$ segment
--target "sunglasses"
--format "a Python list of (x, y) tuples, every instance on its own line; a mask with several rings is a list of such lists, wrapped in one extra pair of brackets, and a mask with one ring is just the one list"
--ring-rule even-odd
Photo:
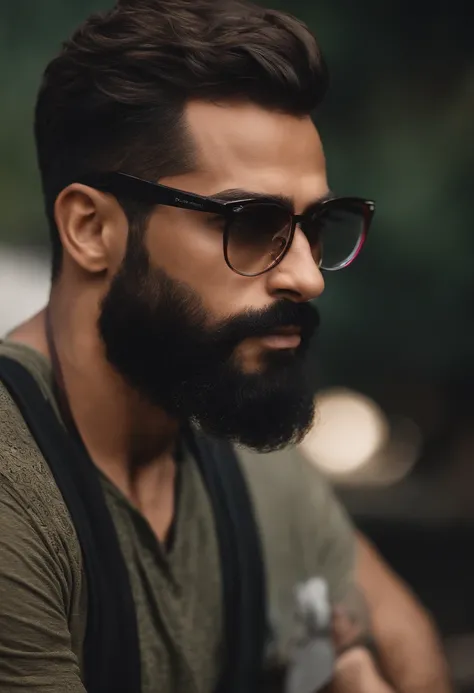
[(120, 172), (81, 176), (78, 182), (108, 193), (148, 204), (164, 205), (218, 215), (223, 221), (223, 249), (225, 261), (231, 270), (243, 276), (252, 277), (265, 273), (279, 264), (290, 249), (297, 225), (302, 230), (306, 237), (315, 262), (320, 269), (331, 271), (340, 270), (350, 265), (359, 254), (365, 242), (375, 209), (374, 202), (356, 197), (329, 197), (309, 207), (304, 214), (296, 215), (287, 204), (270, 196), (224, 201), (183, 191), (142, 179)]

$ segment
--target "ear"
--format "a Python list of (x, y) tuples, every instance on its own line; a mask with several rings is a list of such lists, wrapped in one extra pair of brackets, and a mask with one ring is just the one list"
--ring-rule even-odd
[(124, 212), (114, 197), (85, 185), (74, 183), (62, 190), (56, 200), (54, 209), (55, 219), (64, 252), (79, 266), (88, 273), (97, 274), (117, 267), (121, 260), (125, 251), (128, 229), (128, 225)]

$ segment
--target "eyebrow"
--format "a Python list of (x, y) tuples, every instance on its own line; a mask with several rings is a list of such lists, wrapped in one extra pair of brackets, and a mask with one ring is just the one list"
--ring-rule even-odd
[[(276, 194), (257, 192), (237, 188), (221, 191), (212, 195), (212, 198), (221, 201), (236, 201), (252, 199), (279, 203), (294, 212), (294, 200), (289, 196), (281, 194)], [(335, 197), (334, 192), (330, 190), (322, 196), (319, 196), (313, 201), (306, 205), (303, 214), (316, 205), (324, 202)]]

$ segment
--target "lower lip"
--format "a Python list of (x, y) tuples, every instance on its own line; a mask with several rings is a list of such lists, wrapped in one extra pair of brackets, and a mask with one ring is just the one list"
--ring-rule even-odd
[(269, 335), (261, 338), (261, 343), (266, 347), (270, 349), (289, 349), (296, 348), (300, 345), (301, 341), (301, 336), (297, 334), (288, 335), (278, 334), (273, 335)]

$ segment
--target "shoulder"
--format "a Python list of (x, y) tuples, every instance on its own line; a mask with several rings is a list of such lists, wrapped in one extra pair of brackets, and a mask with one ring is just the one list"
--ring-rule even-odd
[(18, 410), (4, 386), (0, 383), (0, 590), (0, 604), (0, 690), (16, 688), (83, 691), (79, 673), (85, 624), (85, 609), (80, 550), (66, 507), (47, 465), (30, 434)]
[[(268, 494), (277, 496), (282, 495), (286, 497), (290, 494), (295, 494), (301, 499), (302, 492), (309, 497), (315, 494), (322, 495), (332, 495), (332, 491), (327, 481), (320, 471), (303, 456), (296, 446), (274, 452), (266, 453), (259, 453), (239, 448), (236, 451), (246, 475), (249, 484), (253, 490), (265, 489)], [(269, 486), (270, 481), (274, 482)]]
[(4, 385), (0, 382), (0, 486), (3, 492), (0, 501), (0, 512), (4, 512), (15, 513), (44, 547), (66, 575), (68, 582), (72, 584), (81, 573), (81, 556), (79, 543), (67, 508), (47, 463), (36, 444), (18, 408)]
[(315, 578), (323, 579), (327, 586), (331, 601), (336, 602), (343, 598), (352, 581), (355, 561), (355, 534), (352, 522), (336, 497), (331, 486), (315, 466), (311, 464), (295, 449), (288, 449), (280, 452), (260, 454), (237, 450), (249, 488), (262, 541), (266, 570), (270, 615), (273, 621), (278, 623), (279, 637), (288, 629), (292, 614), (295, 587)]
[(259, 454), (243, 450), (237, 451), (251, 494), (259, 522), (263, 523), (264, 532), (269, 527), (278, 527), (280, 534), (284, 527), (292, 527), (292, 532), (297, 531), (301, 542), (308, 538), (313, 549), (318, 540), (329, 531), (328, 521), (332, 512), (336, 510), (344, 513), (329, 482), (315, 466), (307, 461), (295, 447), (276, 452)]

